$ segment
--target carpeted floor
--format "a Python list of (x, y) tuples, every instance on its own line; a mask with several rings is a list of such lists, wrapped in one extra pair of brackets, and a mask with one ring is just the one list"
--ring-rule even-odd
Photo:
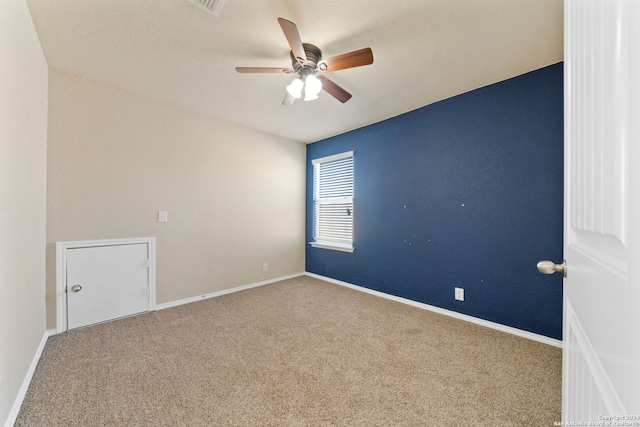
[(300, 277), (216, 298), (81, 329), (49, 338), (15, 426), (515, 426), (551, 426), (560, 419), (561, 393), (561, 349), (363, 293), (309, 277)]

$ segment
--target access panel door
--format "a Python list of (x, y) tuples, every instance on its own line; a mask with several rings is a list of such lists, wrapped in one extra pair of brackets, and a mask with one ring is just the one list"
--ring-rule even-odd
[(67, 317), (68, 330), (139, 313), (149, 311), (149, 268), (148, 243), (107, 246), (84, 247), (67, 249), (66, 260)]

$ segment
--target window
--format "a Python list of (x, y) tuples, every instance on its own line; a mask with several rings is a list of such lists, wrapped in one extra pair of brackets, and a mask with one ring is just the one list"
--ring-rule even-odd
[(312, 160), (314, 170), (313, 183), (314, 205), (313, 219), (314, 241), (309, 243), (313, 246), (349, 252), (353, 252), (353, 195), (354, 191), (353, 156), (353, 151)]

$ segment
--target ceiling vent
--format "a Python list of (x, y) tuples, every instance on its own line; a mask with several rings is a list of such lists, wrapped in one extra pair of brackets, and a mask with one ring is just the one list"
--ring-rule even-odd
[(219, 14), (226, 1), (227, 0), (189, 0), (193, 3), (197, 5), (203, 9), (217, 17)]

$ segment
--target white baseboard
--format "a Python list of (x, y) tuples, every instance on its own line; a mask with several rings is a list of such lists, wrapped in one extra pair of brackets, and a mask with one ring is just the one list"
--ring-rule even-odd
[(11, 410), (5, 423), (5, 427), (11, 427), (14, 425), (25, 397), (39, 361), (47, 341), (49, 337), (56, 334), (56, 330), (54, 329), (45, 331), (38, 347), (34, 355), (31, 363), (16, 397)]
[(363, 292), (430, 311), (445, 315), (472, 323), (515, 335), (557, 347), (563, 348), (562, 341), (516, 328), (504, 325), (478, 318), (449, 310), (404, 298), (369, 289), (364, 287), (312, 273), (306, 272), (305, 275), (316, 278)]
[(160, 310), (195, 302), (210, 298), (217, 297), (224, 295), (266, 285), (280, 281), (301, 276), (305, 274), (304, 272), (276, 278), (251, 284), (236, 287), (202, 295), (179, 300), (161, 304), (155, 304), (155, 310)]

